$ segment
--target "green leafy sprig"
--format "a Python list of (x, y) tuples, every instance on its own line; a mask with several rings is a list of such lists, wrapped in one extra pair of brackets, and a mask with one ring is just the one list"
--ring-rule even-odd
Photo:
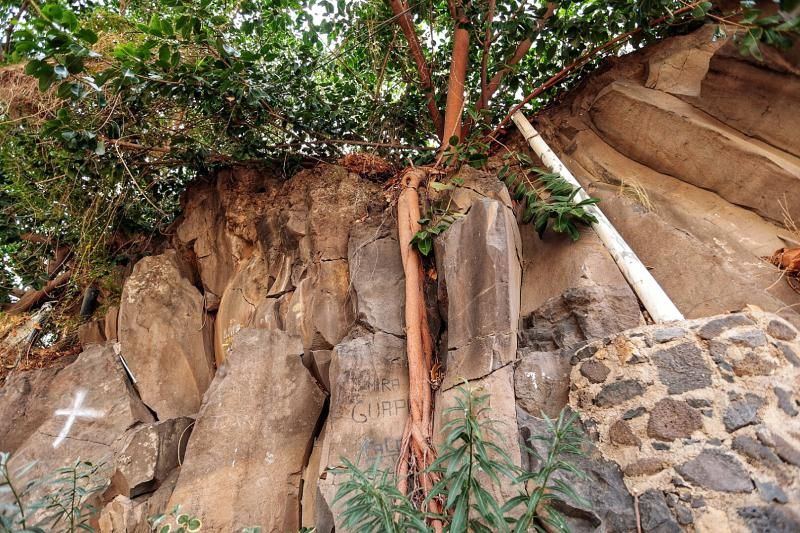
[(575, 198), (580, 189), (574, 186), (558, 175), (533, 166), (529, 157), (522, 153), (514, 154), (508, 153), (505, 158), (515, 157), (520, 163), (513, 167), (507, 164), (500, 169), (498, 176), (506, 185), (513, 199), (522, 205), (521, 221), (526, 224), (531, 223), (541, 239), (548, 228), (557, 233), (567, 233), (574, 242), (580, 238), (579, 226), (589, 226), (598, 220), (584, 208), (598, 203), (599, 199), (592, 197), (576, 202)]

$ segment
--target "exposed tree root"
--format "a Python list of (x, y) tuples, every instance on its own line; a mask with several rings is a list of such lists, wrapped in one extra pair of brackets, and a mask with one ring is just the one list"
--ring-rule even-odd
[[(413, 236), (420, 228), (420, 213), (418, 187), (428, 174), (421, 168), (409, 168), (400, 176), (402, 189), (398, 202), (398, 232), (405, 278), (405, 320), (406, 340), (409, 375), (409, 391), (410, 415), (404, 433), (400, 455), (397, 465), (399, 488), (405, 493), (421, 491), (422, 501), (437, 481), (436, 476), (426, 471), (437, 455), (431, 441), (433, 400), (429, 379), (433, 356), (433, 345), (428, 325), (423, 288), (423, 270), (419, 254), (410, 244)], [(430, 512), (441, 513), (441, 503), (435, 500), (428, 503)], [(433, 520), (432, 525), (436, 531), (441, 531), (441, 521)], [(414, 485), (409, 488), (409, 479)]]

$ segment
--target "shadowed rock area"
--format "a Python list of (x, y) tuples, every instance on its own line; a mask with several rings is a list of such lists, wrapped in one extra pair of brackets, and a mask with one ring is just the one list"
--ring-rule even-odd
[[(797, 246), (797, 237), (783, 227), (786, 222), (800, 220), (800, 141), (787, 133), (800, 115), (800, 79), (767, 59), (763, 64), (741, 57), (730, 40), (712, 40), (712, 26), (706, 26), (689, 35), (673, 38), (620, 59), (587, 80), (560, 104), (536, 116), (535, 125), (590, 194), (602, 199), (601, 208), (687, 318), (695, 318), (742, 309), (748, 303), (782, 315), (798, 327), (800, 296), (781, 277), (781, 273), (761, 258), (785, 246)], [(513, 147), (525, 149), (520, 141)]]

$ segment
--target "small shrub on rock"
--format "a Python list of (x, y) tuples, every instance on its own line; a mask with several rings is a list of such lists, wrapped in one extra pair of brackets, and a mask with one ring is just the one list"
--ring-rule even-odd
[[(433, 531), (432, 522), (439, 522), (444, 532), (524, 532), (533, 530), (570, 531), (564, 518), (554, 507), (558, 501), (586, 504), (571, 487), (556, 475), (560, 472), (583, 475), (568, 459), (581, 454), (582, 436), (576, 424), (577, 414), (563, 411), (556, 420), (546, 419), (548, 431), (531, 439), (547, 442), (547, 455), (542, 457), (532, 447), (526, 450), (537, 457), (540, 468), (534, 472), (524, 471), (514, 463), (496, 442), (500, 436), (486, 416), (489, 396), (465, 386), (460, 388), (455, 406), (445, 411), (445, 416), (452, 416), (443, 429), (447, 436), (439, 449), (440, 455), (429, 468), (439, 479), (421, 503), (416, 495), (407, 496), (397, 489), (397, 479), (395, 473), (379, 469), (377, 462), (363, 470), (350, 460), (343, 459), (344, 466), (333, 473), (346, 477), (340, 485), (333, 503), (343, 502), (341, 513), (342, 524), (348, 530), (371, 532)], [(518, 494), (501, 503), (496, 497), (503, 478)], [(434, 499), (441, 503), (442, 513), (433, 513), (425, 510)]]

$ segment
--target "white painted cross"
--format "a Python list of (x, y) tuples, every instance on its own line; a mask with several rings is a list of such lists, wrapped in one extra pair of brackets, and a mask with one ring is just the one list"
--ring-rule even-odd
[(67, 436), (77, 417), (86, 418), (98, 418), (104, 415), (102, 412), (94, 409), (85, 408), (81, 408), (82, 404), (85, 399), (87, 394), (85, 390), (77, 390), (75, 396), (71, 409), (59, 409), (55, 411), (55, 416), (64, 416), (68, 417), (63, 428), (53, 443), (53, 448), (57, 448)]

